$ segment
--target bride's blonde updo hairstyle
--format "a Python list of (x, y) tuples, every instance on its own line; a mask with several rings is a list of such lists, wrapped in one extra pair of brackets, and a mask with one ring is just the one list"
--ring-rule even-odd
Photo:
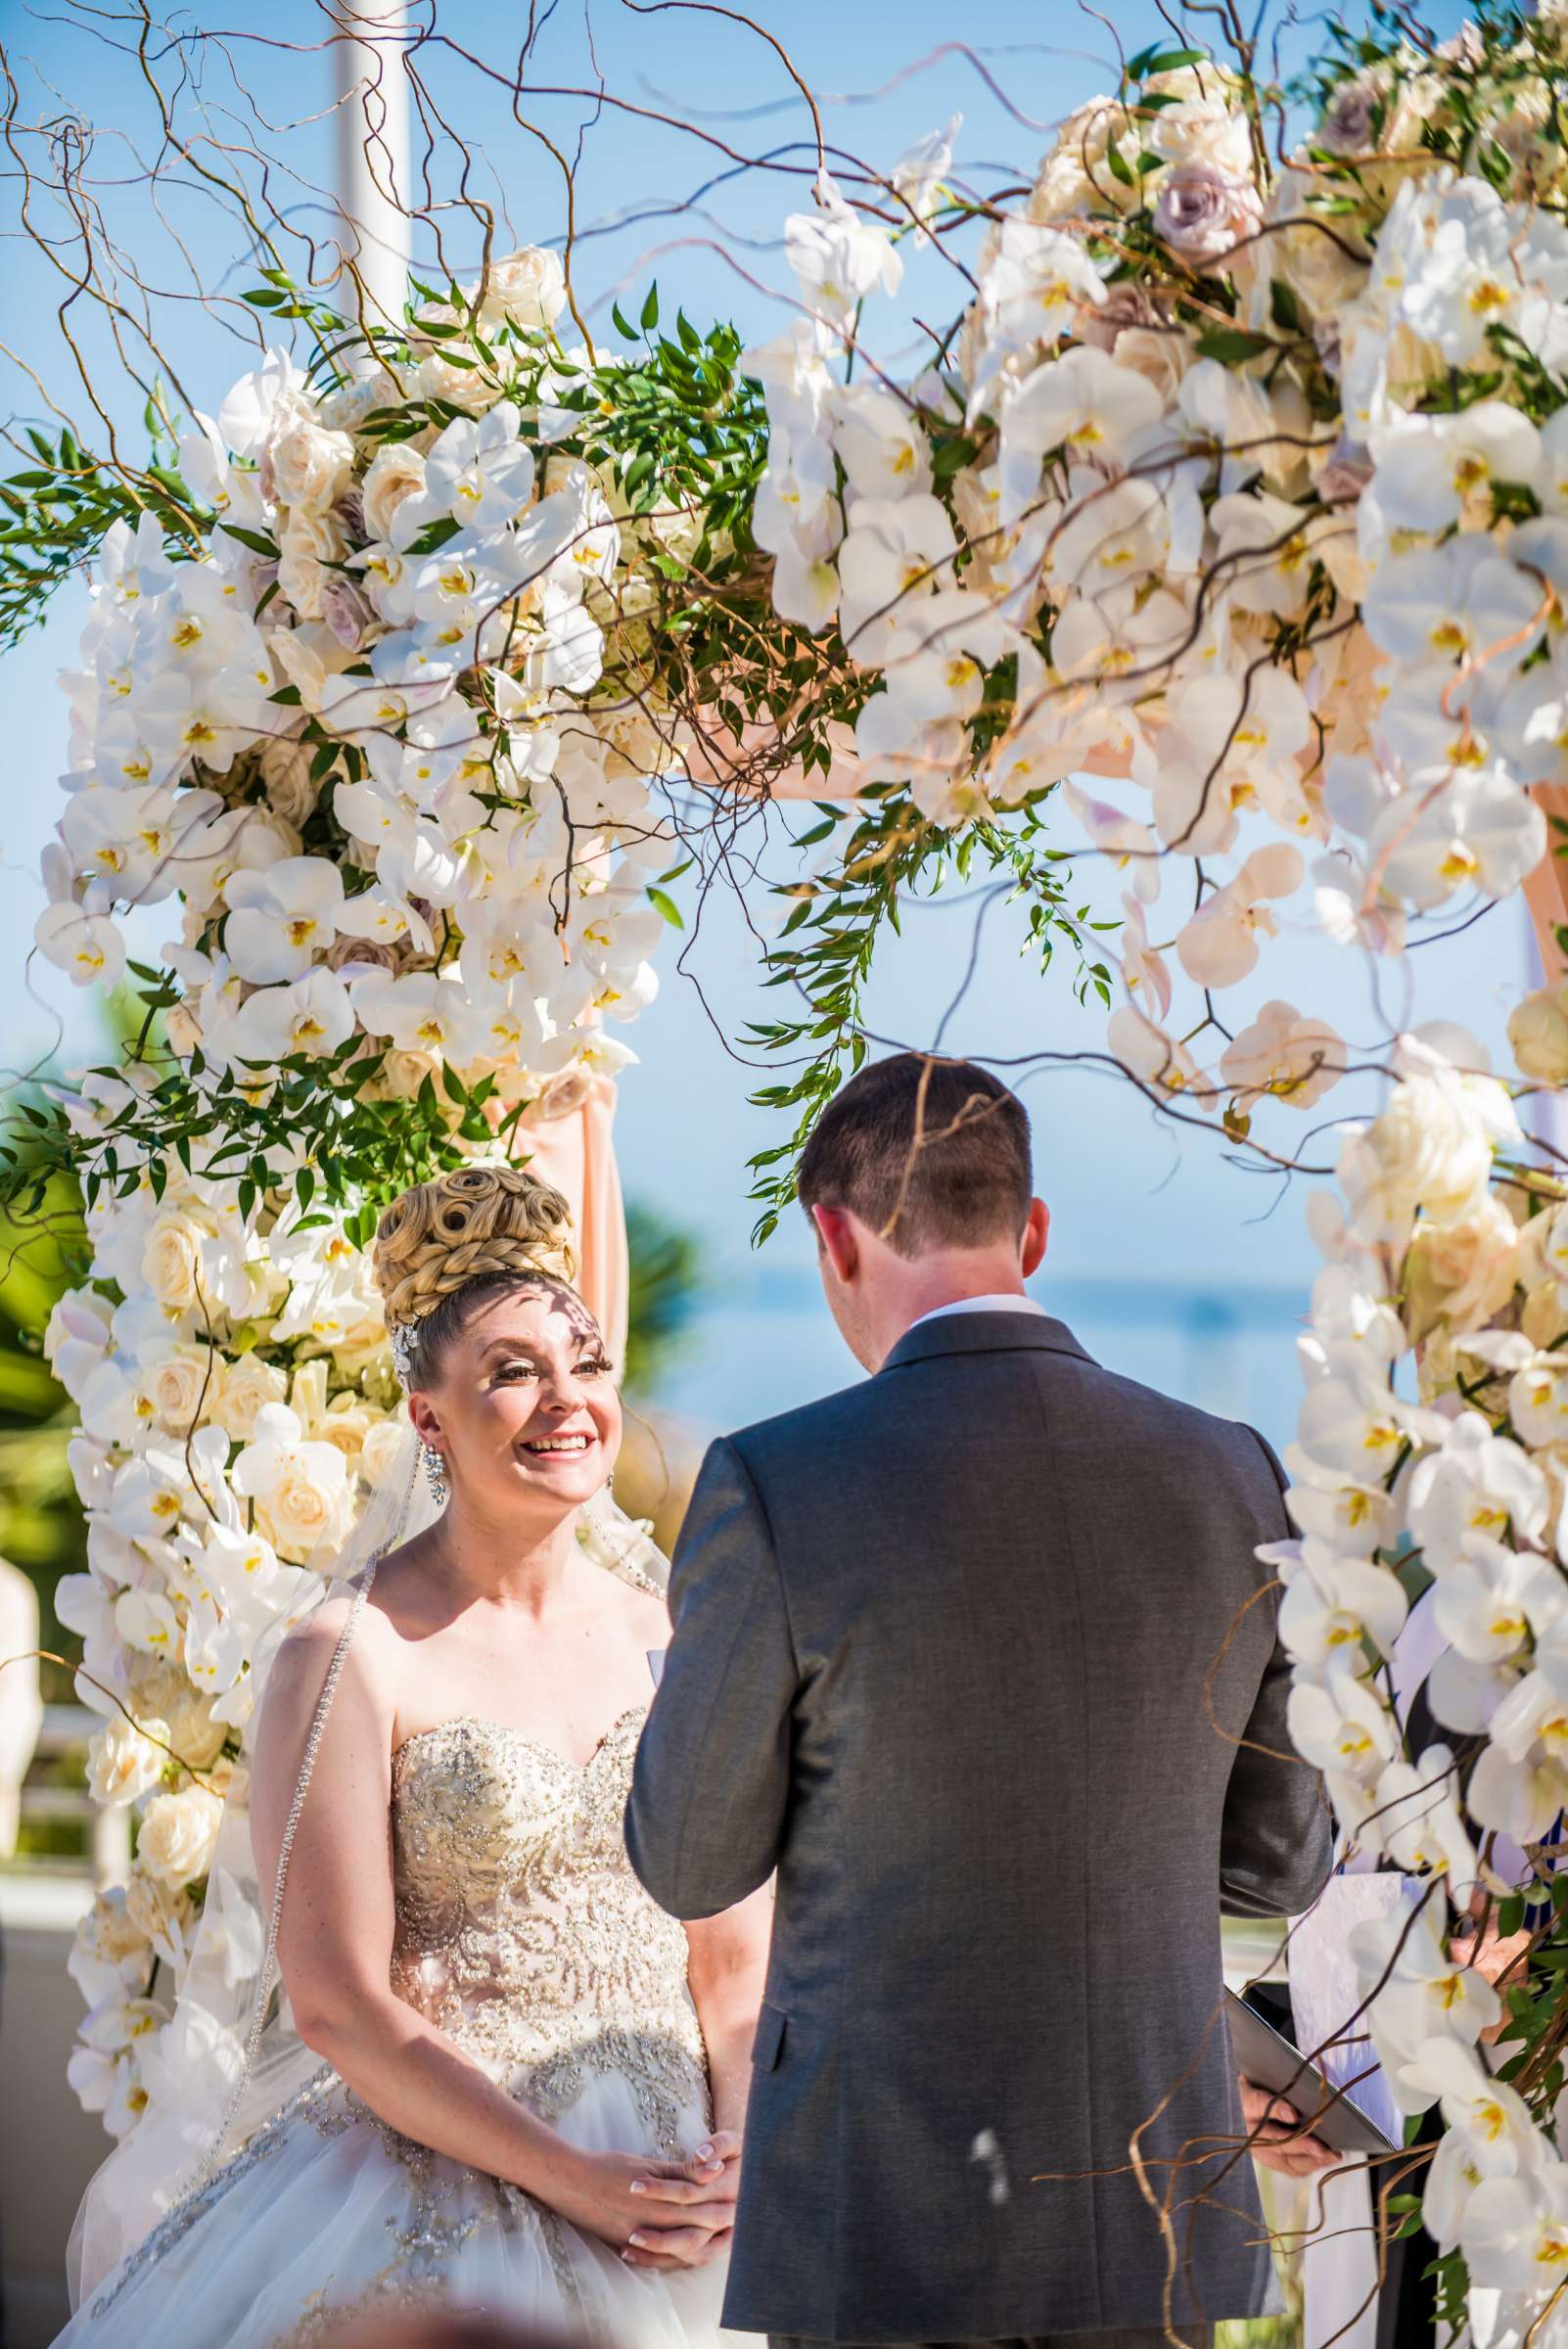
[(400, 1374), (409, 1390), (432, 1383), (443, 1353), (479, 1295), (532, 1281), (573, 1291), (577, 1269), (569, 1204), (561, 1192), (522, 1168), (503, 1165), (468, 1166), (414, 1186), (392, 1204), (379, 1221), (372, 1262)]

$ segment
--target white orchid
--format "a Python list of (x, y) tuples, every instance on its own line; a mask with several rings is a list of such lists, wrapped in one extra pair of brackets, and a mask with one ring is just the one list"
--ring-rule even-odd
[(1519, 1445), (1494, 1433), (1490, 1421), (1478, 1410), (1464, 1410), (1451, 1423), (1441, 1447), (1414, 1463), (1407, 1490), (1410, 1527), (1430, 1564), (1440, 1575), (1467, 1555), (1476, 1535), (1493, 1542), (1510, 1530), (1516, 1543), (1539, 1544), (1545, 1531), (1548, 1492), (1545, 1475)]
[(1568, 1607), (1568, 1590), (1557, 1572), (1538, 1557), (1483, 1536), (1471, 1536), (1461, 1556), (1440, 1576), (1432, 1600), (1437, 1623), (1458, 1653), (1485, 1663), (1504, 1662), (1514, 1657), (1531, 1637), (1543, 1634)]
[(1266, 1097), (1276, 1099), (1301, 1112), (1309, 1109), (1339, 1081), (1349, 1063), (1345, 1041), (1328, 1023), (1302, 1014), (1288, 1002), (1275, 998), (1264, 1004), (1255, 1020), (1237, 1033), (1221, 1056), (1221, 1074), (1225, 1083), (1235, 1088), (1237, 1106), (1245, 1112)]
[(1486, 502), (1485, 521), (1490, 522), (1490, 492), (1495, 483), (1527, 488), (1535, 485), (1542, 457), (1541, 436), (1529, 418), (1502, 399), (1483, 399), (1451, 416), (1394, 414), (1373, 438), (1376, 496), (1385, 514), (1398, 529), (1441, 533), (1478, 500)]
[(1440, 546), (1393, 555), (1380, 569), (1364, 600), (1362, 618), (1375, 644), (1401, 661), (1483, 662), (1504, 672), (1520, 665), (1545, 629), (1548, 601), (1539, 582), (1499, 550), (1489, 533), (1454, 536)]
[(1390, 2075), (1407, 2061), (1417, 2060), (1427, 2042), (1449, 2038), (1470, 2046), (1499, 2019), (1502, 2004), (1497, 1992), (1477, 1967), (1457, 1962), (1446, 1951), (1433, 1914), (1434, 1901), (1429, 1896), (1415, 1910), (1401, 1905), (1388, 1916), (1364, 1919), (1351, 1928), (1347, 1949), (1356, 1968), (1362, 1999), (1369, 2002), (1367, 2018), (1380, 2060)]
[(230, 910), (224, 933), (225, 949), (238, 976), (264, 986), (300, 979), (335, 941), (337, 916), (343, 901), (342, 879), (336, 867), (319, 858), (301, 855), (283, 859), (258, 872), (236, 872), (224, 887)]
[(395, 977), (375, 973), (356, 978), (349, 987), (356, 1014), (368, 1034), (389, 1037), (398, 1050), (432, 1053), (462, 1065), (476, 1056), (480, 1045), (480, 1020), (454, 977), (431, 972)]
[(490, 532), (513, 521), (530, 497), (534, 477), (534, 457), (529, 445), (519, 438), (520, 418), (516, 405), (503, 399), (479, 418), (459, 417), (446, 426), (425, 456), (425, 491), (403, 501), (393, 519), (392, 541), (405, 550), (428, 521), (448, 516), (462, 528)]
[(1114, 1011), (1107, 1027), (1107, 1041), (1113, 1054), (1135, 1080), (1152, 1090), (1186, 1102), (1201, 1112), (1216, 1106), (1216, 1090), (1213, 1081), (1202, 1072), (1181, 1040), (1173, 1037), (1136, 1006), (1129, 1003)]
[(1119, 366), (1108, 352), (1081, 345), (1045, 362), (1013, 389), (1002, 409), (998, 468), (1001, 492), (998, 519), (1006, 525), (1018, 521), (1038, 496), (1041, 460), (1060, 449), (1073, 461), (1115, 470), (1135, 442), (1161, 416), (1160, 394), (1145, 379)]
[(123, 973), (127, 951), (124, 935), (108, 914), (90, 912), (83, 906), (69, 902), (48, 905), (38, 917), (34, 929), (35, 944), (50, 962), (67, 973), (76, 986), (116, 986)]
[(813, 190), (817, 210), (790, 215), (784, 229), (786, 257), (816, 319), (828, 327), (848, 327), (856, 304), (879, 286), (890, 295), (897, 291), (902, 272), (901, 258), (881, 225), (863, 220), (847, 203), (825, 167), (819, 171)]
[(1338, 1674), (1320, 1680), (1298, 1677), (1288, 1699), (1289, 1730), (1293, 1745), (1310, 1762), (1336, 1780), (1369, 1791), (1396, 1752), (1398, 1732), (1392, 1717), (1376, 1693), (1356, 1676)]
[(1522, 2160), (1513, 2174), (1483, 2176), (1466, 2201), (1457, 2233), (1469, 2274), (1475, 2285), (1534, 2295), (1554, 2293), (1568, 2270), (1568, 2164), (1542, 2159), (1528, 2164)]
[(930, 132), (907, 149), (890, 173), (890, 183), (895, 193), (907, 205), (914, 219), (923, 227), (935, 214), (945, 191), (945, 176), (950, 167), (953, 143), (964, 119), (961, 114), (954, 113), (943, 130)]
[(336, 1051), (354, 1031), (354, 1009), (342, 978), (319, 965), (290, 984), (260, 988), (247, 998), (208, 1048), (212, 1054), (236, 1062), (269, 1065), (295, 1055), (317, 1058)]
[(971, 423), (986, 405), (984, 394), (1008, 358), (1041, 345), (1054, 345), (1080, 329), (1083, 320), (1108, 299), (1103, 277), (1078, 241), (1059, 230), (1015, 216), (1004, 218), (993, 253), (983, 271), (981, 306), (986, 354), (976, 369), (970, 402)]
[(832, 448), (842, 462), (852, 492), (875, 498), (896, 498), (907, 493), (930, 491), (933, 472), (926, 438), (912, 405), (874, 386), (849, 386), (835, 392), (832, 405), (833, 423)]
[(1252, 852), (1233, 880), (1209, 895), (1176, 937), (1176, 952), (1188, 977), (1201, 987), (1232, 987), (1256, 967), (1259, 956), (1258, 935), (1274, 936), (1276, 926), (1268, 908), (1270, 901), (1292, 896), (1300, 885), (1306, 868), (1298, 851), (1287, 843), (1275, 843)]
[(1266, 1545), (1258, 1554), (1288, 1578), (1278, 1616), (1280, 1638), (1293, 1659), (1329, 1677), (1344, 1672), (1358, 1678), (1364, 1674), (1368, 1638), (1383, 1653), (1389, 1653), (1407, 1614), (1407, 1603), (1396, 1578), (1364, 1558), (1345, 1554), (1311, 1537), (1301, 1543)]
[(1459, 888), (1471, 887), (1492, 899), (1509, 895), (1540, 862), (1546, 846), (1546, 820), (1540, 807), (1504, 770), (1460, 768), (1413, 774), (1407, 793), (1387, 806), (1372, 832), (1368, 849), (1389, 893), (1423, 910), (1442, 904)]
[(216, 426), (222, 442), (233, 455), (243, 460), (259, 456), (271, 434), (278, 415), (304, 393), (306, 379), (286, 351), (269, 347), (260, 366), (234, 385), (220, 407)]

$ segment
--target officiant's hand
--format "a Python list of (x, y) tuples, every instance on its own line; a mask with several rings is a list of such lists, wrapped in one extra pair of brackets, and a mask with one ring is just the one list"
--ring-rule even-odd
[(728, 2247), (740, 2179), (741, 2140), (734, 2132), (715, 2130), (687, 2165), (650, 2165), (630, 2188), (653, 2205), (622, 2255), (627, 2265), (669, 2268), (705, 2265)]
[(1340, 2163), (1344, 2157), (1315, 2137), (1305, 2133), (1301, 2115), (1286, 2101), (1241, 2076), (1239, 2082), (1243, 2111), (1249, 2138), (1249, 2151), (1259, 2165), (1291, 2178), (1302, 2178)]

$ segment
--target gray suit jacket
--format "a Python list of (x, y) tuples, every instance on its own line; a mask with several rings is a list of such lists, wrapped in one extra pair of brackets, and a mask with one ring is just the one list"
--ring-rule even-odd
[(723, 1911), (777, 1872), (775, 1925), (754, 2074), (725, 2324), (821, 2339), (959, 2341), (1163, 2324), (1169, 2265), (1177, 2322), (1242, 2316), (1262, 2308), (1268, 2269), (1249, 2161), (1214, 2149), (1243, 2133), (1221, 2004), (1220, 1913), (1287, 1914), (1308, 1905), (1328, 1870), (1329, 1831), (1317, 1778), (1288, 1753), (1285, 1664), (1254, 1544), (1287, 1533), (1277, 1463), (1260, 1437), (1101, 1370), (1058, 1320), (984, 1312), (917, 1324), (867, 1383), (717, 1443), (708, 1454), (674, 1560), (672, 1641), (639, 1752), (626, 1830), (632, 1865), (658, 1903), (686, 1919)]

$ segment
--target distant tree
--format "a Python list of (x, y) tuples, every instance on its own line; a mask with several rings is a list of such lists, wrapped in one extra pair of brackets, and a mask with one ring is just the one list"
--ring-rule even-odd
[(640, 1401), (655, 1396), (658, 1385), (681, 1352), (692, 1316), (700, 1305), (707, 1285), (702, 1266), (700, 1244), (695, 1236), (642, 1201), (631, 1201), (626, 1212), (629, 1254), (629, 1318), (624, 1384), (628, 1394)]

